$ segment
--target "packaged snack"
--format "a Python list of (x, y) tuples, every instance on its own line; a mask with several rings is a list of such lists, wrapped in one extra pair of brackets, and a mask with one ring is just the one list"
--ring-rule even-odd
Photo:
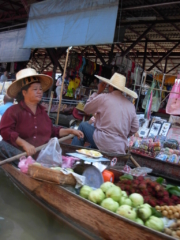
[(174, 149), (173, 152), (175, 154), (179, 156), (180, 154), (180, 150), (178, 150)]
[(174, 150), (169, 148), (164, 148), (163, 150), (165, 151), (163, 152), (169, 155), (172, 155), (174, 152)]
[(163, 153), (159, 153), (156, 157), (156, 159), (158, 159), (162, 161), (166, 161), (168, 157), (169, 156)]
[(139, 149), (141, 149), (147, 151), (148, 150), (148, 146), (144, 145), (141, 143), (139, 147)]
[(140, 144), (140, 140), (136, 140), (133, 145), (133, 148), (139, 148)]
[(169, 139), (164, 142), (164, 146), (162, 147), (167, 148), (165, 147), (173, 149), (178, 149), (179, 148), (179, 144), (178, 141), (177, 141), (174, 139)]
[(178, 163), (179, 159), (177, 155), (175, 154), (171, 154), (173, 155), (170, 155), (167, 161), (173, 163)]

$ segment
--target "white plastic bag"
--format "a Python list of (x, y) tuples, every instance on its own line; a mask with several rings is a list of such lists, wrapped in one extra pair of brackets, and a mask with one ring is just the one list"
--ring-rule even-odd
[(36, 162), (40, 163), (41, 164), (45, 167), (52, 167), (61, 166), (62, 164), (62, 150), (60, 146), (57, 138), (56, 137), (51, 139), (50, 139), (46, 147), (43, 148), (40, 152)]

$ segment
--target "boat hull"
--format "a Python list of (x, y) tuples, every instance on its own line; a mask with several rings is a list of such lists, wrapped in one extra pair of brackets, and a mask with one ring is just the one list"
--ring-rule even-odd
[[(139, 163), (141, 167), (148, 167), (152, 169), (154, 169), (153, 170), (152, 174), (158, 176), (164, 177), (164, 178), (179, 182), (180, 182), (180, 165), (162, 161), (154, 158), (144, 156), (131, 152), (131, 153), (135, 160)], [(133, 166), (131, 162), (128, 161), (128, 165)]]
[(21, 173), (18, 169), (13, 166), (9, 164), (2, 165), (2, 167), (7, 174), (15, 181), (22, 190), (24, 189), (36, 199), (42, 202), (47, 206), (52, 206), (48, 208), (56, 212), (56, 215), (62, 215), (69, 219), (77, 225), (75, 226), (81, 226), (81, 229), (84, 229), (84, 233), (86, 233), (87, 238), (94, 239), (106, 239), (110, 240), (119, 239), (123, 239), (123, 240), (128, 238), (132, 240), (148, 240), (173, 239), (173, 238), (145, 227), (141, 226), (136, 223), (111, 212), (87, 200), (82, 198), (78, 195), (70, 191), (65, 188), (58, 185), (43, 182), (33, 179), (28, 175)]

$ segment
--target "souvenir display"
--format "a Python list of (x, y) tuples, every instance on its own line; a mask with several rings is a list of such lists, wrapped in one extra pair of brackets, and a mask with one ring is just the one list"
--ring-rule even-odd
[(149, 130), (148, 128), (142, 128), (144, 127), (138, 129), (140, 130), (138, 132), (139, 136), (143, 138), (148, 136)]
[(161, 137), (161, 135), (166, 136), (167, 136), (167, 134), (171, 125), (171, 123), (163, 123), (159, 134)]
[[(131, 152), (141, 155), (157, 159), (161, 161), (167, 162), (175, 164), (180, 164), (180, 127), (176, 126), (180, 120), (179, 116), (171, 116), (168, 123), (166, 119), (158, 117), (152, 117), (150, 120), (144, 119), (142, 114), (137, 115), (139, 122), (140, 127), (138, 133), (139, 137), (132, 136), (129, 140), (129, 147)], [(149, 129), (148, 127), (149, 124)]]
[(162, 125), (160, 124), (162, 123), (153, 123), (150, 129), (148, 136), (150, 137), (154, 137), (158, 135)]

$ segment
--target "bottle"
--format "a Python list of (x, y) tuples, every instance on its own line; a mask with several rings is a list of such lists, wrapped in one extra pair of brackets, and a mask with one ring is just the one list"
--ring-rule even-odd
[(102, 175), (105, 183), (106, 182), (108, 181), (114, 183), (114, 173), (110, 171), (106, 170), (105, 169), (102, 173)]

